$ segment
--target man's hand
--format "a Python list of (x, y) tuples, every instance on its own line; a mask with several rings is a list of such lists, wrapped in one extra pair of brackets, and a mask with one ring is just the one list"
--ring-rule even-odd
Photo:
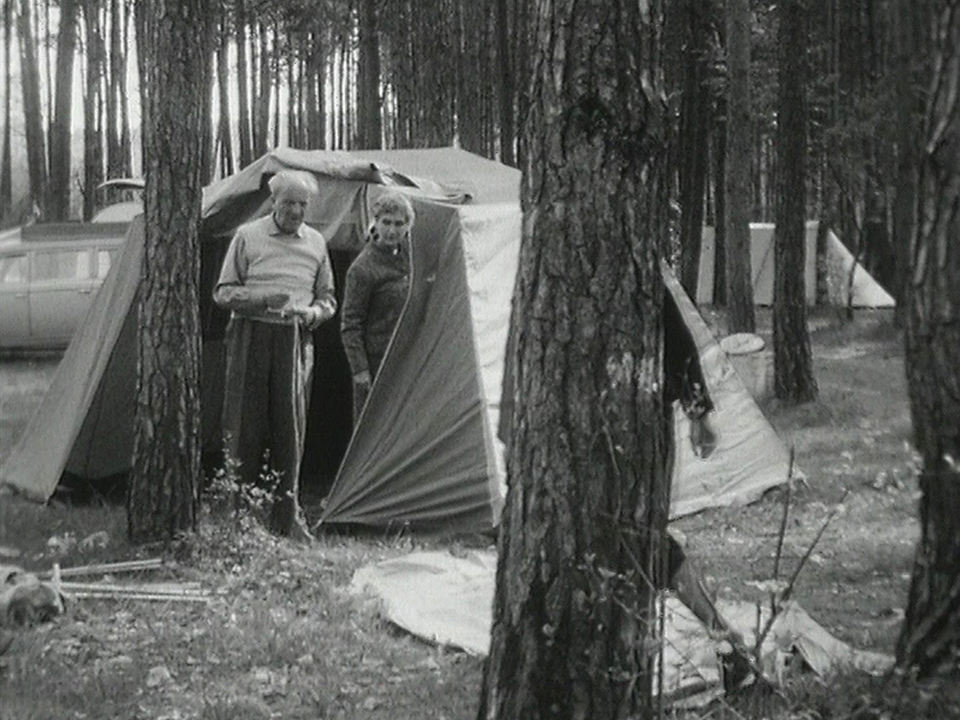
[(706, 459), (715, 451), (717, 444), (717, 436), (708, 420), (708, 416), (704, 415), (699, 418), (690, 420), (690, 438), (694, 453), (698, 457), (702, 459)]
[(370, 372), (365, 370), (360, 372), (353, 375), (353, 383), (356, 385), (364, 386), (368, 387), (372, 384), (372, 380)]
[(261, 298), (267, 309), (272, 310), (279, 310), (285, 306), (289, 301), (290, 298), (288, 293), (278, 292), (269, 292)]
[(282, 317), (294, 317), (298, 319), (310, 330), (314, 330), (323, 322), (331, 318), (334, 313), (326, 306), (309, 305), (311, 306), (296, 306), (284, 308), (281, 312)]

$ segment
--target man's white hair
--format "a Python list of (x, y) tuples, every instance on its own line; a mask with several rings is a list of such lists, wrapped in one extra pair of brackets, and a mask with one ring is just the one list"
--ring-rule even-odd
[(304, 189), (311, 195), (316, 195), (319, 191), (318, 183), (313, 175), (304, 171), (285, 169), (276, 173), (268, 182), (272, 197), (276, 197), (285, 189), (292, 187), (298, 187)]

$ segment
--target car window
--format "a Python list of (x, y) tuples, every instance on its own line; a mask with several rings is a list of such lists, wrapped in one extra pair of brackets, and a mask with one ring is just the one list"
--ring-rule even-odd
[(107, 275), (112, 264), (115, 253), (115, 251), (99, 250), (97, 254), (97, 279), (104, 279)]
[(0, 284), (11, 284), (22, 283), (26, 281), (26, 255), (16, 255), (0, 257)]
[(90, 254), (87, 250), (74, 250), (69, 249), (37, 252), (34, 256), (33, 281), (66, 280), (83, 280), (91, 277)]

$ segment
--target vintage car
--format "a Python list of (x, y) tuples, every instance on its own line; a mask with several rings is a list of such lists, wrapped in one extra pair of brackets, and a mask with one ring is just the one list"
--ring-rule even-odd
[[(17, 228), (0, 233), (0, 352), (25, 349), (61, 349), (66, 347), (116, 258), (132, 218), (142, 210), (139, 201), (126, 201), (105, 207), (90, 222), (40, 223)], [(138, 189), (137, 181), (123, 181), (126, 189)]]

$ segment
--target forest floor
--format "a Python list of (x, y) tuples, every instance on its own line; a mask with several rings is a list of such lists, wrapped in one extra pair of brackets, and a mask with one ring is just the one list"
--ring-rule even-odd
[[(381, 619), (374, 606), (346, 591), (354, 571), (365, 564), (425, 548), (488, 547), (489, 539), (472, 537), (437, 544), (408, 535), (324, 536), (310, 546), (296, 545), (226, 523), (202, 522), (199, 534), (171, 549), (130, 547), (126, 542), (124, 509), (113, 506), (68, 507), (54, 503), (45, 508), (0, 495), (0, 560), (35, 570), (164, 554), (170, 565), (139, 579), (196, 582), (217, 593), (210, 604), (79, 599), (52, 621), (19, 633), (0, 661), (0, 720), (83, 718), (202, 719), (316, 718), (467, 719), (476, 715), (482, 667), (480, 659), (418, 641)], [(917, 536), (915, 460), (908, 444), (910, 427), (903, 368), (902, 340), (889, 312), (859, 312), (852, 323), (824, 313), (810, 318), (819, 400), (793, 409), (768, 403), (763, 407), (784, 441), (795, 449), (796, 467), (804, 474), (791, 493), (783, 560), (790, 573), (828, 518), (833, 517), (799, 577), (794, 596), (804, 609), (833, 634), (859, 648), (892, 653), (904, 608)], [(719, 594), (724, 598), (763, 599), (755, 584), (770, 577), (787, 492), (779, 488), (751, 506), (706, 511), (674, 523)], [(758, 704), (733, 700), (684, 717), (800, 719), (852, 717), (851, 709), (869, 681), (847, 677), (841, 687), (817, 681)], [(50, 361), (0, 361), (0, 460), (50, 378)], [(105, 548), (55, 550), (49, 538), (83, 538), (103, 529), (110, 539)], [(949, 717), (945, 711), (925, 711), (925, 717)], [(769, 315), (761, 315), (761, 328), (769, 326)]]

